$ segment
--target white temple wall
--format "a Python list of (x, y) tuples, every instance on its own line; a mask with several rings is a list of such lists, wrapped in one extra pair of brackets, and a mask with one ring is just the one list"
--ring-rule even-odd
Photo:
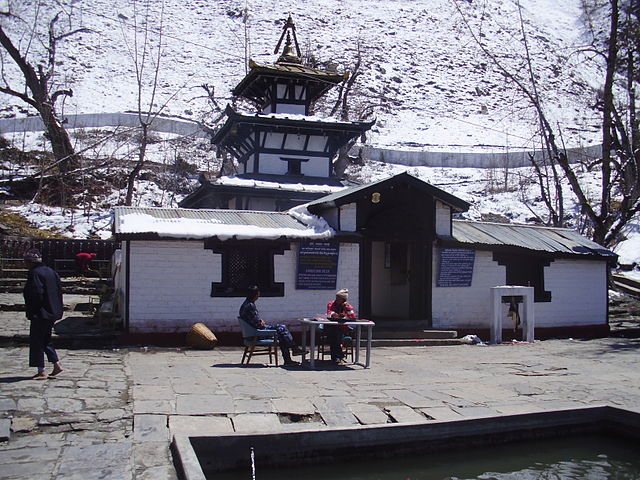
[(356, 219), (357, 212), (357, 208), (355, 203), (350, 203), (340, 207), (340, 229), (343, 231), (356, 231), (357, 222)]
[(607, 284), (607, 266), (605, 261), (596, 261), (565, 259), (557, 259), (544, 269), (545, 277), (545, 290), (551, 292), (552, 301), (545, 303), (535, 303), (536, 325), (542, 327), (592, 325), (606, 324), (607, 318), (608, 289)]
[(305, 115), (305, 105), (296, 104), (280, 103), (276, 103), (276, 113), (281, 114)]
[(451, 231), (451, 207), (439, 201), (436, 201), (435, 216), (435, 230), (437, 235), (450, 236), (452, 232)]
[(285, 155), (279, 154), (264, 154), (260, 155), (259, 166), (260, 173), (282, 175), (286, 174), (288, 170), (288, 162), (282, 159), (290, 158), (293, 159), (305, 159), (309, 160), (301, 163), (301, 173), (306, 176), (325, 177), (329, 177), (329, 159), (326, 157), (305, 157), (302, 151), (300, 156)]
[[(205, 249), (202, 241), (130, 241), (129, 310), (129, 332), (134, 333), (173, 333), (186, 332), (194, 323), (203, 322), (213, 331), (239, 331), (237, 316), (244, 297), (211, 297), (211, 283), (221, 281), (221, 255)], [(285, 297), (261, 297), (257, 304), (264, 321), (289, 324), (294, 331), (299, 330), (298, 318), (326, 313), (326, 304), (334, 298), (335, 290), (296, 290), (296, 279), (298, 244), (293, 242), (289, 251), (274, 257), (275, 281), (285, 283)], [(351, 303), (358, 309), (359, 248), (357, 244), (340, 243), (337, 288), (349, 288)]]
[(433, 264), (432, 297), (432, 314), (433, 328), (440, 329), (473, 328), (488, 328), (490, 324), (491, 293), (489, 288), (505, 284), (506, 268), (493, 261), (493, 253), (485, 251), (476, 251), (472, 281), (471, 287), (435, 287), (438, 273), (440, 249), (434, 247)]
[[(606, 262), (575, 259), (557, 259), (544, 269), (545, 290), (551, 292), (551, 302), (535, 302), (534, 307), (536, 327), (557, 327), (605, 324), (607, 317), (607, 269)], [(506, 285), (506, 268), (493, 261), (493, 253), (486, 251), (476, 251), (472, 283), (470, 287), (436, 287), (438, 271), (439, 249), (435, 248), (433, 258), (432, 309), (433, 329), (489, 328), (491, 316), (491, 287)], [(506, 329), (510, 322), (506, 316), (509, 305), (503, 304), (503, 324)]]

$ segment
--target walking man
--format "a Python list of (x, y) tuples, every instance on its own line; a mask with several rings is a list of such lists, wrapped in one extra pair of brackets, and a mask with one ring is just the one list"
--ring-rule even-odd
[(45, 371), (44, 355), (53, 365), (53, 369), (49, 376), (57, 376), (62, 370), (57, 353), (51, 344), (51, 336), (54, 323), (62, 317), (63, 313), (62, 292), (60, 278), (57, 272), (42, 263), (41, 253), (36, 249), (31, 249), (24, 253), (24, 260), (29, 270), (23, 294), (25, 299), (26, 315), (30, 322), (30, 338), (29, 367), (37, 367), (37, 374), (32, 378), (38, 380), (45, 380), (48, 376)]

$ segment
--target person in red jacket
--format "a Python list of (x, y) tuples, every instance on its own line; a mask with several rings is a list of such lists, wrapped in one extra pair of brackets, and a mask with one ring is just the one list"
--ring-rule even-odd
[[(328, 303), (327, 308), (327, 316), (329, 320), (338, 321), (343, 321), (352, 320), (357, 318), (354, 308), (348, 302), (348, 289), (341, 289), (336, 292), (335, 300)], [(335, 363), (340, 364), (344, 362), (343, 344), (348, 336), (348, 333), (352, 330), (350, 326), (340, 325), (335, 326), (326, 326), (325, 330), (330, 349), (331, 360)]]
[(76, 259), (77, 272), (80, 276), (84, 277), (87, 272), (90, 272), (96, 275), (100, 276), (100, 272), (92, 268), (92, 260), (96, 257), (96, 253), (89, 253), (81, 252), (75, 255)]

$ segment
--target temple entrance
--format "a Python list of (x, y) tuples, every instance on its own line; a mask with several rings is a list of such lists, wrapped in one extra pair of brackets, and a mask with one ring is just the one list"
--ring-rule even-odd
[(410, 256), (410, 250), (407, 242), (373, 241), (371, 245), (371, 316), (378, 318), (391, 318), (395, 317), (405, 319), (410, 318), (410, 272), (409, 268)]
[(431, 324), (431, 254), (433, 238), (433, 197), (404, 183), (381, 186), (372, 196), (372, 201), (363, 201), (358, 204), (358, 226), (363, 235), (361, 263), (361, 277), (362, 295), (360, 309), (362, 314), (378, 322), (391, 323), (390, 328), (395, 324), (402, 328), (429, 328)]
[(406, 321), (410, 321), (423, 328), (431, 327), (431, 261), (430, 248), (424, 241), (414, 240), (372, 240), (366, 242), (367, 246), (364, 250), (369, 252), (367, 263), (370, 267), (370, 273), (365, 284), (369, 295), (367, 308), (369, 317), (374, 320), (388, 322), (397, 322), (402, 321), (405, 327), (409, 326)]
[(451, 231), (451, 212), (469, 209), (467, 203), (431, 185), (408, 173), (404, 172), (393, 177), (357, 187), (353, 187), (308, 204), (309, 213), (321, 214), (325, 211), (329, 222), (344, 229), (340, 234), (351, 241), (359, 243), (359, 312), (361, 316), (376, 321), (376, 326), (398, 331), (405, 330), (430, 329), (432, 324), (433, 249), (437, 231), (445, 235)]

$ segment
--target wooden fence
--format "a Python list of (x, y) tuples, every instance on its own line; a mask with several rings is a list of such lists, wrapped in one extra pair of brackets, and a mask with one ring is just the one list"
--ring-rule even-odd
[(100, 270), (106, 277), (110, 276), (110, 265), (113, 252), (119, 247), (119, 242), (107, 240), (59, 239), (43, 239), (23, 237), (0, 236), (0, 259), (5, 262), (16, 262), (21, 261), (25, 251), (31, 248), (37, 248), (42, 253), (43, 263), (55, 269), (62, 276), (72, 276), (77, 273), (75, 255), (82, 252), (89, 253), (95, 253), (96, 257), (93, 261), (94, 267)]

